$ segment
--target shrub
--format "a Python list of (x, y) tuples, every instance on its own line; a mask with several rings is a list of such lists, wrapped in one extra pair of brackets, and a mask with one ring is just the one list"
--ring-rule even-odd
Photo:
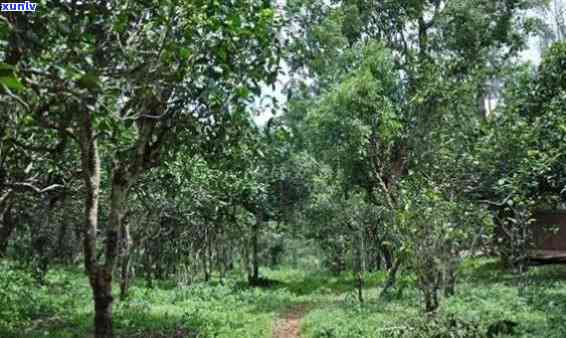
[(42, 287), (37, 285), (35, 280), (31, 274), (19, 269), (15, 265), (5, 262), (0, 262), (0, 332), (8, 332), (27, 323), (43, 314), (50, 312), (51, 307), (44, 302), (37, 290)]

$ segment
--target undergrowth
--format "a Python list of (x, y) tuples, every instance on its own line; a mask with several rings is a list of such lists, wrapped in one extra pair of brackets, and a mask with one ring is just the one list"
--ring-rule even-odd
[[(114, 324), (117, 337), (240, 337), (244, 338), (271, 337), (273, 323), (279, 314), (295, 306), (306, 304), (310, 310), (303, 319), (301, 331), (304, 338), (390, 338), (430, 338), (541, 337), (559, 338), (566, 337), (566, 267), (532, 268), (527, 276), (528, 286), (521, 291), (514, 276), (502, 270), (491, 260), (482, 259), (467, 262), (461, 272), (456, 295), (444, 301), (439, 312), (433, 316), (423, 315), (420, 295), (411, 276), (404, 276), (398, 284), (402, 288), (387, 299), (379, 299), (378, 294), (385, 277), (383, 273), (367, 274), (365, 282), (364, 303), (360, 305), (355, 290), (356, 281), (350, 273), (336, 276), (323, 272), (309, 272), (288, 268), (262, 270), (262, 275), (272, 281), (268, 287), (248, 287), (243, 276), (234, 274), (222, 284), (217, 281), (195, 283), (188, 287), (177, 287), (170, 282), (156, 283), (152, 289), (140, 281), (132, 286), (129, 298), (124, 301), (116, 301), (114, 307)], [(31, 274), (11, 263), (0, 263), (0, 337), (6, 338), (19, 337), (88, 337), (92, 331), (92, 298), (86, 277), (81, 269), (52, 269), (46, 276), (45, 285), (39, 286)]]

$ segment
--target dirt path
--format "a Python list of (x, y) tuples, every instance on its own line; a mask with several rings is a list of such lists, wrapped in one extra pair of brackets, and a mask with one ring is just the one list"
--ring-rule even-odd
[(300, 327), (301, 321), (303, 317), (307, 311), (307, 305), (297, 305), (286, 312), (276, 321), (273, 330), (273, 338), (300, 338)]

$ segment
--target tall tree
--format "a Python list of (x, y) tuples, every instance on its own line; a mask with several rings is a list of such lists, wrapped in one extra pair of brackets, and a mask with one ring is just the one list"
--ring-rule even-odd
[[(158, 1), (149, 7), (143, 0), (123, 4), (116, 1), (94, 1), (87, 3), (63, 2), (48, 5), (50, 9), (29, 20), (47, 25), (41, 34), (26, 37), (16, 21), (11, 41), (38, 40), (38, 47), (22, 54), (16, 71), (29, 92), (23, 103), (28, 119), (32, 119), (48, 133), (53, 130), (74, 140), (80, 155), (80, 170), (85, 186), (84, 260), (95, 302), (95, 337), (112, 337), (112, 276), (118, 260), (120, 234), (124, 226), (124, 218), (130, 189), (145, 171), (160, 164), (162, 159), (176, 150), (164, 145), (175, 145), (183, 129), (206, 135), (207, 125), (221, 122), (221, 115), (240, 110), (263, 80), (272, 81), (278, 65), (273, 36), (276, 32), (274, 11), (268, 1), (238, 1), (231, 4), (205, 1), (171, 1)], [(105, 227), (104, 261), (98, 259), (97, 246), (99, 235), (99, 207), (101, 195), (105, 189), (109, 189), (108, 223)], [(6, 60), (20, 47), (14, 43), (6, 54)]]

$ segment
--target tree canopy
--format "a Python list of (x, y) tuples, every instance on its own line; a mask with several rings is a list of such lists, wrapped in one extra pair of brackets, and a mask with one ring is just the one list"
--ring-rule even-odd
[[(293, 293), (294, 301), (314, 304), (307, 276), (299, 286), (271, 279), (281, 267), (296, 266), (328, 274), (327, 283), (314, 298), (347, 291), (344, 302), (360, 322), (381, 312), (371, 306), (402, 306), (416, 321), (399, 317), (389, 323), (404, 322), (398, 337), (478, 337), (512, 334), (505, 319), (492, 323), (463, 318), (447, 304), (458, 297), (459, 284), (470, 283), (469, 268), (486, 256), (500, 260), (523, 298), (529, 287), (527, 267), (535, 261), (540, 211), (561, 213), (566, 205), (566, 78), (565, 6), (560, 1), (494, 0), (357, 0), (325, 1), (207, 0), (39, 1), (36, 13), (1, 11), (0, 21), (0, 287), (0, 336), (41, 331), (40, 300), (19, 304), (19, 299), (36, 297), (28, 286), (39, 286), (39, 293), (56, 287), (52, 271), (71, 274), (80, 262), (88, 280), (82, 283), (91, 295), (88, 312), (95, 338), (127, 336), (128, 323), (123, 314), (139, 299), (142, 279), (149, 290), (163, 290), (168, 281), (176, 285), (172, 302), (225, 300), (241, 311), (251, 304), (246, 286)], [(219, 337), (263, 336), (243, 328), (234, 317), (213, 325), (196, 310), (186, 314), (176, 336), (186, 336), (183, 329)], [(369, 331), (322, 330), (317, 335), (307, 330), (308, 337), (368, 337)], [(533, 39), (538, 39), (542, 58), (536, 65), (523, 59), (525, 51), (533, 52)], [(547, 336), (561, 336), (565, 327), (545, 328)], [(258, 115), (270, 117), (266, 123), (259, 123)], [(302, 315), (310, 306), (295, 307)], [(147, 290), (147, 308), (153, 307)]]

